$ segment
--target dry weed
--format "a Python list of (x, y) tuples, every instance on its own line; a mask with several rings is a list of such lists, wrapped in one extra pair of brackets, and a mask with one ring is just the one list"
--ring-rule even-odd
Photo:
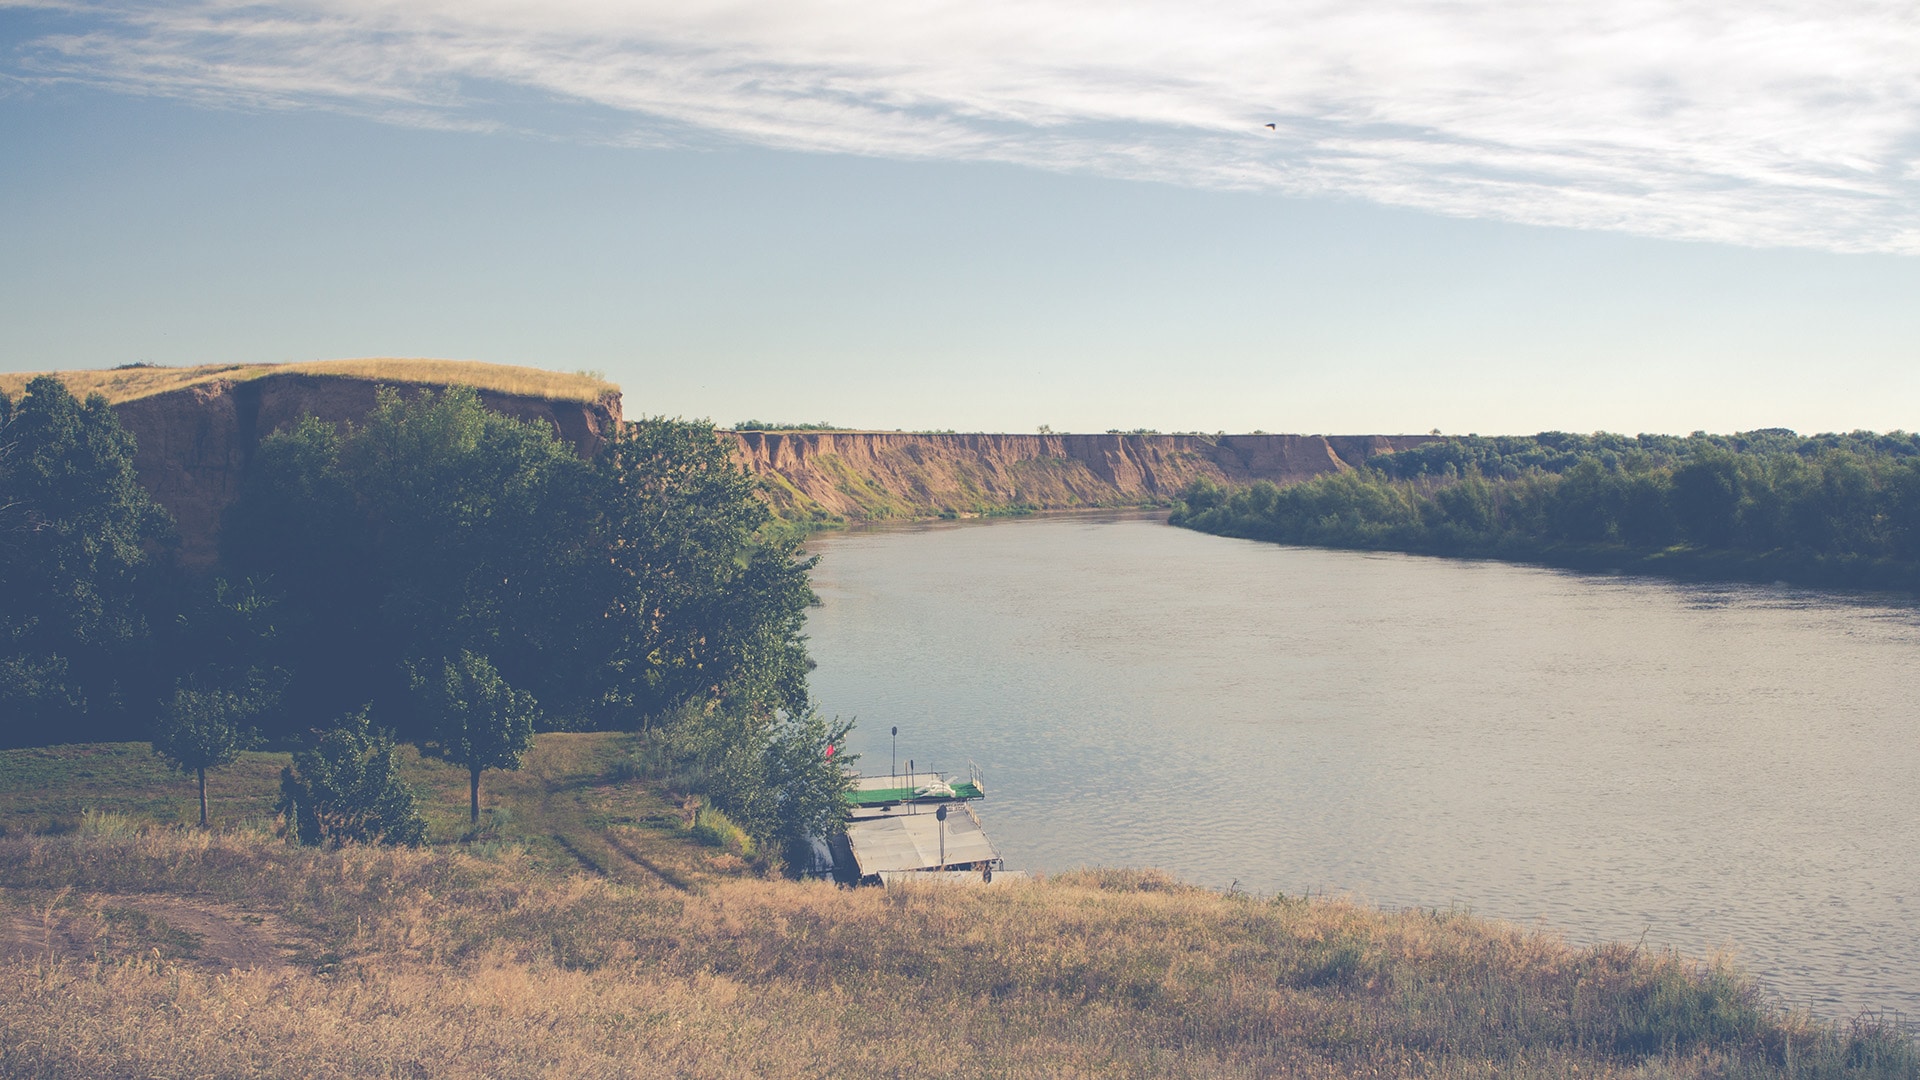
[(847, 890), (820, 883), (721, 879), (693, 891), (542, 871), (525, 858), (363, 848), (317, 853), (235, 833), (105, 829), (0, 840), (0, 884), (14, 913), (37, 910), (19, 897), (114, 896), (255, 910), (272, 918), (295, 965), (223, 974), (153, 949), (81, 958), (17, 954), (0, 966), (0, 1073), (9, 1076), (914, 1076), (953, 1069), (984, 1076), (1568, 1077), (1920, 1076), (1912, 1043), (1889, 1031), (1840, 1029), (1765, 1009), (1737, 972), (1622, 946), (1574, 949), (1553, 937), (1455, 914), (1378, 911), (1346, 903), (1222, 896), (1146, 872), (1082, 872), (1006, 889)]

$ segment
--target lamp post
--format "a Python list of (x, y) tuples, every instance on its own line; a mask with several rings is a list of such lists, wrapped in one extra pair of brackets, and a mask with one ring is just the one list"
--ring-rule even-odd
[(894, 726), (890, 729), (892, 737), (892, 749), (890, 757), (890, 775), (897, 777), (897, 743), (898, 727)]
[(946, 868), (944, 855), (945, 829), (945, 823), (948, 817), (948, 805), (943, 803), (937, 808), (936, 817), (938, 824), (940, 859), (940, 868), (943, 872)]

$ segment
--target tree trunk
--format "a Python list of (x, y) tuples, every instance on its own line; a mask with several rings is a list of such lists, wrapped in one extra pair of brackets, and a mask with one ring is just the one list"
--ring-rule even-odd
[(196, 769), (198, 781), (199, 803), (199, 824), (204, 829), (208, 824), (208, 803), (206, 791), (206, 772), (204, 767)]
[(472, 823), (477, 825), (479, 812), (479, 791), (481, 771), (479, 768), (470, 768), (470, 819)]

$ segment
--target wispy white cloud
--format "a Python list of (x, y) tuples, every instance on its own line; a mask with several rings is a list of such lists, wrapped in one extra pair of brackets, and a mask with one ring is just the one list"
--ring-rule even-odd
[(997, 161), (1190, 185), (1346, 196), (1449, 214), (1746, 244), (1920, 254), (1920, 24), (1908, 0), (1620, 0), (1607, 4), (1489, 0), (1226, 0), (1204, 5), (1153, 0), (721, 0), (636, 3), (607, 0), (188, 0), (170, 5), (0, 0), (0, 6), (37, 9), (47, 31), (16, 43), (0, 62), (21, 80), (81, 80), (136, 92), (250, 107), (331, 107), (410, 125), (528, 129), (657, 145), (727, 139), (784, 148), (905, 158)]

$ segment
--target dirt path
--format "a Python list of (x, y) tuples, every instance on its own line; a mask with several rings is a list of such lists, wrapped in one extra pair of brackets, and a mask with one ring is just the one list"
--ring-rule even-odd
[(243, 911), (228, 904), (188, 897), (0, 890), (6, 902), (0, 913), (0, 957), (105, 960), (137, 956), (156, 956), (216, 971), (285, 967), (295, 948), (284, 924), (271, 915)]

